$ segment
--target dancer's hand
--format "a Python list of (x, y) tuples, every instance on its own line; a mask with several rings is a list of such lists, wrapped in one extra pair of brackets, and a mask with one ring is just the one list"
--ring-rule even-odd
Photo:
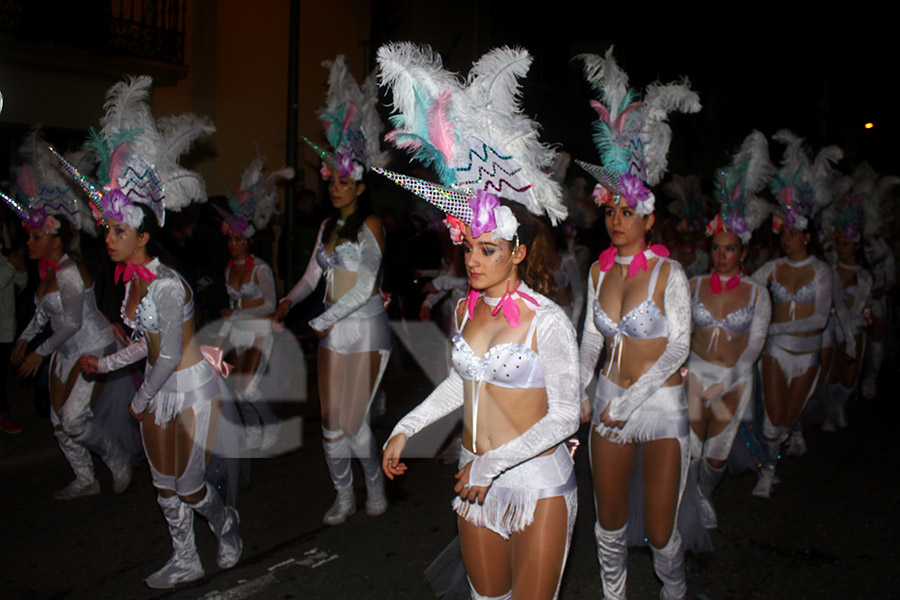
[(586, 398), (581, 402), (580, 411), (580, 423), (586, 423), (591, 421), (592, 413), (592, 409), (590, 400)]
[(320, 330), (312, 329), (315, 334), (319, 339), (323, 339), (329, 335), (333, 327), (329, 327), (329, 328), (323, 331), (318, 331)]
[(79, 364), (82, 371), (87, 374), (92, 374), (98, 372), (98, 364), (99, 360), (97, 356), (88, 355), (80, 358), (79, 360)]
[(19, 366), (24, 359), (27, 346), (28, 342), (24, 340), (18, 340), (15, 345), (11, 354), (11, 363), (14, 365)]
[(128, 411), (131, 416), (136, 420), (140, 422), (141, 421), (142, 421), (144, 417), (144, 413), (143, 412), (139, 413), (135, 413), (132, 409), (130, 405), (128, 407)]
[(431, 307), (426, 304), (422, 304), (421, 308), (420, 306), (419, 317), (420, 321), (425, 322), (430, 321), (431, 317)]
[(610, 408), (608, 404), (601, 414), (600, 418), (603, 423), (608, 427), (621, 429), (625, 425), (625, 421), (615, 421), (609, 416)]
[(482, 505), (487, 492), (489, 488), (486, 486), (469, 486), (469, 478), (472, 462), (470, 461), (454, 476), (458, 480), (454, 488), (454, 490), (462, 500), (470, 502), (477, 502)]
[(33, 351), (22, 361), (17, 373), (20, 377), (27, 378), (35, 376), (42, 362), (44, 357), (36, 352)]
[(286, 297), (279, 303), (275, 311), (271, 317), (271, 320), (279, 322), (284, 320), (290, 310), (292, 305), (292, 301)]
[(382, 462), (382, 468), (387, 478), (393, 480), (395, 476), (403, 475), (406, 471), (407, 467), (404, 463), (400, 462), (400, 457), (405, 446), (407, 439), (405, 434), (398, 434), (389, 441), (383, 453)]

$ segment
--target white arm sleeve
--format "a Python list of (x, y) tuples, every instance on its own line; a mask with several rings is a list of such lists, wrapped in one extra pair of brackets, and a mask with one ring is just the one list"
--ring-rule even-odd
[(755, 286), (756, 296), (754, 306), (753, 318), (746, 347), (732, 368), (728, 369), (728, 373), (723, 381), (724, 387), (723, 394), (731, 390), (742, 376), (753, 367), (762, 352), (767, 336), (768, 328), (771, 317), (771, 302), (767, 288), (760, 286)]
[(112, 354), (100, 357), (98, 361), (98, 373), (107, 373), (116, 370), (134, 363), (146, 357), (148, 353), (147, 341), (145, 336), (141, 336), (139, 339), (132, 341), (132, 343)]
[(67, 260), (56, 273), (56, 279), (58, 283), (63, 313), (63, 323), (58, 328), (55, 323), (51, 336), (39, 345), (35, 350), (40, 355), (47, 356), (54, 352), (57, 348), (80, 329), (82, 324), (85, 287), (79, 269), (73, 261)]
[(157, 278), (150, 287), (148, 293), (156, 306), (160, 328), (160, 350), (155, 362), (146, 374), (143, 383), (136, 393), (131, 404), (132, 412), (139, 413), (144, 411), (150, 399), (154, 397), (173, 372), (181, 360), (183, 340), (183, 318), (186, 290), (180, 279), (176, 277)]
[(360, 261), (354, 285), (329, 308), (325, 312), (309, 322), (310, 327), (318, 331), (326, 331), (338, 321), (362, 307), (370, 298), (377, 285), (377, 276), (382, 260), (382, 251), (374, 234), (364, 224), (360, 229), (358, 237), (360, 246)]
[(666, 260), (670, 267), (664, 295), (664, 309), (668, 324), (667, 347), (654, 364), (617, 398), (613, 399), (609, 405), (609, 417), (615, 421), (624, 421), (674, 373), (681, 367), (689, 355), (691, 322), (690, 295), (687, 279), (681, 267), (676, 261)]
[(260, 261), (256, 269), (255, 277), (262, 293), (263, 303), (257, 307), (246, 309), (237, 309), (232, 312), (230, 319), (243, 319), (259, 317), (266, 317), (270, 315), (274, 312), (276, 303), (276, 295), (274, 277), (271, 269), (268, 264)]
[(814, 313), (804, 318), (770, 324), (769, 335), (786, 334), (792, 334), (812, 332), (824, 329), (832, 309), (832, 269), (826, 264), (820, 261), (814, 261), (815, 274), (814, 279), (816, 290)]
[(770, 283), (772, 275), (774, 271), (775, 261), (768, 261), (754, 272), (751, 277), (754, 280), (767, 290)]
[(304, 274), (300, 279), (284, 298), (291, 301), (291, 306), (295, 306), (314, 291), (323, 273), (323, 271), (317, 262), (315, 254), (322, 243), (322, 235), (325, 223), (323, 223), (319, 230), (316, 240), (312, 256), (311, 256)]
[(542, 418), (519, 436), (475, 458), (470, 469), (469, 482), (471, 486), (489, 486), (493, 479), (509, 468), (538, 455), (564, 441), (578, 429), (582, 391), (578, 376), (578, 348), (573, 326), (563, 311), (557, 306), (538, 311), (534, 318), (539, 319), (536, 330), (538, 351), (543, 369), (547, 399), (547, 412)]
[(587, 399), (587, 387), (593, 378), (597, 363), (604, 344), (604, 337), (595, 327), (593, 316), (597, 285), (591, 279), (592, 266), (588, 273), (587, 282), (587, 300), (586, 305), (588, 312), (585, 316), (580, 350), (579, 373), (582, 400)]
[(45, 312), (41, 308), (36, 308), (34, 315), (26, 327), (17, 339), (29, 342), (37, 336), (46, 325), (49, 319)]

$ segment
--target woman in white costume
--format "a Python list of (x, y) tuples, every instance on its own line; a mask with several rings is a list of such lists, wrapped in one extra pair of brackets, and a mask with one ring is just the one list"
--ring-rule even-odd
[[(810, 158), (801, 139), (785, 129), (775, 134), (774, 139), (787, 145), (782, 165), (769, 187), (778, 201), (772, 229), (779, 234), (784, 257), (769, 261), (753, 274), (753, 278), (771, 292), (772, 314), (766, 345), (760, 363), (764, 404), (763, 434), (767, 447), (768, 455), (760, 469), (758, 482), (753, 491), (755, 497), (770, 498), (780, 446), (797, 423), (807, 401), (814, 390), (821, 364), (822, 333), (831, 312), (832, 302), (832, 274), (828, 265), (809, 253), (807, 246), (812, 240), (812, 217), (831, 201), (831, 163), (840, 159), (841, 151), (833, 146), (822, 149), (814, 161)], [(795, 445), (801, 445), (802, 432), (794, 429)]]
[(866, 310), (871, 306), (873, 283), (872, 273), (861, 265), (864, 230), (867, 220), (865, 213), (873, 209), (872, 195), (878, 176), (868, 165), (861, 165), (854, 173), (853, 177), (843, 177), (837, 186), (841, 192), (826, 214), (826, 234), (833, 234), (836, 259), (832, 269), (834, 315), (828, 324), (834, 348), (830, 365), (826, 365), (828, 378), (823, 397), (825, 413), (823, 429), (833, 431), (847, 426), (845, 408), (847, 402), (856, 390), (863, 364), (867, 325)]
[[(541, 292), (552, 289), (552, 243), (543, 225), (531, 213), (547, 212), (555, 221), (565, 217), (560, 188), (541, 168), (551, 165), (554, 152), (536, 140), (536, 124), (520, 113), (515, 95), (532, 59), (525, 51), (499, 47), (475, 62), (464, 84), (442, 68), (440, 58), (429, 49), (406, 43), (382, 47), (378, 54), (383, 80), (393, 93), (397, 128), (387, 137), (399, 147), (414, 150), (417, 145), (405, 143), (422, 131), (429, 147), (415, 157), (435, 166), (444, 187), (381, 170), (384, 175), (444, 209), (453, 242), (464, 243), (466, 272), (472, 285), (466, 299), (456, 307), (451, 374), (425, 401), (397, 424), (385, 448), (381, 465), (390, 479), (406, 472), (400, 457), (409, 437), (463, 405), (464, 425), (453, 507), (457, 514), (460, 547), (472, 598), (556, 598), (577, 510), (576, 487), (571, 457), (563, 443), (578, 427), (577, 347), (573, 328), (564, 312)], [(442, 122), (446, 136), (426, 138)], [(432, 108), (421, 114), (419, 100)], [(490, 189), (510, 196), (501, 201)]]
[(225, 268), (226, 293), (229, 299), (229, 307), (222, 311), (223, 323), (219, 333), (220, 338), (227, 338), (228, 346), (232, 351), (227, 358), (235, 366), (230, 376), (237, 381), (243, 402), (239, 403), (250, 448), (266, 450), (276, 442), (280, 425), (279, 419), (267, 402), (260, 387), (272, 354), (274, 335), (270, 318), (276, 307), (276, 293), (274, 277), (271, 267), (251, 250), (255, 236), (266, 228), (275, 211), (277, 197), (276, 182), (293, 178), (293, 169), (286, 167), (268, 175), (263, 175), (265, 157), (259, 154), (243, 174), (239, 189), (229, 195), (228, 202), (231, 213), (222, 220), (222, 231), (227, 237), (227, 246), (231, 257)]
[(102, 191), (73, 170), (73, 174), (95, 202), (105, 222), (107, 252), (117, 265), (115, 279), (124, 281), (126, 286), (121, 312), (124, 323), (135, 331), (130, 345), (112, 355), (82, 357), (81, 364), (84, 371), (105, 373), (146, 358), (144, 381), (130, 402), (129, 410), (140, 423), (144, 447), (160, 506), (167, 523), (174, 551), (168, 563), (144, 580), (150, 588), (167, 588), (203, 577), (204, 571), (194, 543), (193, 512), (204, 515), (218, 541), (217, 564), (224, 569), (235, 565), (242, 551), (236, 508), (225, 506), (217, 490), (204, 479), (206, 467), (218, 439), (223, 393), (220, 378), (196, 342), (193, 315), (193, 292), (180, 274), (160, 261), (158, 241), (166, 209), (177, 210), (193, 201), (206, 200), (202, 178), (178, 165), (177, 160), (193, 140), (215, 131), (210, 120), (189, 115), (155, 121), (147, 102), (152, 82), (146, 75), (115, 84), (108, 92), (101, 127), (89, 143), (99, 154)]
[(651, 85), (643, 96), (628, 87), (627, 76), (616, 63), (610, 48), (604, 57), (583, 54), (585, 76), (603, 100), (590, 102), (600, 118), (594, 125), (594, 139), (603, 160), (603, 167), (581, 163), (599, 182), (593, 194), (604, 211), (606, 229), (613, 243), (590, 269), (588, 281), (588, 307), (591, 312), (585, 320), (581, 351), (581, 382), (586, 392), (604, 345), (608, 348), (593, 400), (585, 399), (592, 411), (591, 456), (597, 516), (595, 528), (604, 598), (625, 599), (627, 572), (627, 523), (629, 482), (638, 454), (642, 450), (644, 536), (651, 547), (655, 571), (663, 583), (661, 598), (685, 598), (686, 587), (681, 536), (676, 526), (678, 509), (686, 480), (689, 454), (688, 414), (680, 369), (688, 355), (690, 340), (690, 298), (685, 273), (663, 245), (646, 246), (647, 237), (655, 223), (654, 196), (648, 186), (658, 184), (665, 172), (670, 130), (664, 119), (668, 111), (698, 112), (700, 99), (687, 83)]
[(354, 456), (360, 461), (365, 475), (367, 492), (366, 511), (371, 517), (384, 513), (388, 505), (375, 443), (368, 420), (369, 410), (390, 355), (391, 334), (380, 288), (385, 235), (381, 220), (373, 214), (366, 190), (364, 175), (369, 166), (385, 164), (386, 154), (379, 151), (381, 126), (376, 109), (377, 87), (371, 75), (361, 89), (347, 69), (342, 55), (322, 65), (331, 70), (327, 106), (319, 111), (334, 153), (312, 145), (322, 160), (322, 177), (327, 180), (333, 211), (320, 228), (313, 256), (302, 278), (279, 304), (273, 319), (282, 321), (291, 308), (313, 292), (322, 277), (326, 280), (325, 312), (308, 323), (320, 339), (317, 364), (325, 459), (338, 497), (322, 518), (326, 525), (341, 525), (356, 509), (351, 460)]
[[(90, 451), (96, 452), (110, 469), (113, 477), (113, 491), (120, 494), (129, 486), (132, 472), (132, 457), (94, 421), (92, 407), (101, 391), (103, 379), (82, 373), (77, 360), (86, 352), (106, 352), (116, 348), (112, 328), (97, 308), (92, 279), (84, 265), (70, 256), (79, 229), (94, 230), (89, 211), (74, 195), (55, 166), (56, 160), (35, 130), (22, 145), (22, 152), (27, 161), (19, 171), (17, 183), (31, 201), (22, 214), (28, 237), (28, 257), (38, 262), (40, 279), (35, 294), (35, 314), (13, 348), (11, 359), (19, 368), (20, 376), (33, 377), (45, 357), (50, 357), (50, 417), (57, 442), (75, 474), (75, 480), (54, 494), (55, 499), (71, 499), (100, 493), (100, 485), (95, 477)], [(26, 355), (27, 344), (49, 323), (52, 332), (50, 336)]]
[(771, 316), (771, 305), (768, 290), (753, 280), (742, 276), (752, 233), (768, 216), (769, 204), (756, 194), (766, 186), (774, 171), (768, 157), (768, 146), (764, 134), (754, 130), (745, 140), (729, 166), (719, 171), (717, 188), (720, 211), (706, 227), (706, 233), (711, 239), (711, 255), (713, 266), (711, 273), (691, 278), (693, 331), (686, 389), (691, 428), (691, 464), (689, 486), (698, 485), (701, 523), (708, 528), (716, 527), (717, 519), (711, 500), (712, 493), (721, 478), (742, 418), (753, 396), (753, 371), (764, 345)]

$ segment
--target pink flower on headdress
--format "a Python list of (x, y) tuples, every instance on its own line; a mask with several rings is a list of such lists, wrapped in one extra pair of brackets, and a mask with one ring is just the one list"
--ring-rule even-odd
[(45, 220), (43, 226), (45, 230), (53, 234), (57, 233), (61, 224), (53, 215), (49, 215)]
[(337, 156), (339, 167), (339, 176), (346, 177), (353, 175), (354, 168), (353, 159), (351, 153), (343, 153), (337, 154)]
[(595, 186), (592, 195), (598, 205), (602, 205), (609, 202), (612, 202), (614, 198), (610, 192), (604, 187), (598, 183)]
[(464, 223), (452, 215), (448, 213), (443, 221), (444, 225), (448, 228), (452, 242), (455, 244), (460, 244), (463, 240), (463, 233)]
[(330, 167), (327, 162), (322, 161), (320, 169), (320, 175), (323, 180), (327, 180), (332, 176), (332, 172)]
[(777, 215), (773, 217), (772, 226), (772, 231), (777, 234), (780, 233), (784, 226), (784, 220), (781, 215)]
[(43, 228), (47, 217), (46, 211), (42, 208), (38, 208), (29, 210), (26, 226), (30, 229), (39, 229)]
[(235, 196), (238, 200), (241, 205), (243, 204), (252, 197), (251, 193), (247, 191), (239, 189), (235, 191)]
[(651, 193), (644, 183), (639, 177), (629, 174), (624, 174), (620, 179), (622, 186), (623, 195), (626, 201), (632, 208), (636, 207), (638, 203), (646, 200), (651, 197)]
[(709, 238), (713, 236), (720, 232), (725, 230), (725, 226), (722, 217), (721, 213), (718, 213), (715, 218), (708, 222), (706, 229), (706, 234)]
[(494, 230), (497, 226), (494, 214), (494, 209), (501, 205), (497, 196), (491, 193), (481, 190), (477, 190), (475, 196), (469, 198), (468, 202), (473, 211), (473, 217), (470, 225), (471, 237), (476, 238), (487, 232)]
[(120, 189), (116, 188), (109, 191), (103, 195), (100, 202), (102, 211), (105, 217), (110, 217), (123, 223), (125, 219), (124, 211), (126, 206), (132, 205), (130, 200)]
[(223, 235), (227, 235), (230, 232), (231, 228), (229, 221), (231, 219), (224, 219), (221, 224), (220, 230)]

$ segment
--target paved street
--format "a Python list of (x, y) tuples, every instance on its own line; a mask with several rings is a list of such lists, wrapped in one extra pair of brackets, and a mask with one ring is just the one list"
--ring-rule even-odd
[[(320, 519), (334, 498), (321, 451), (320, 423), (315, 400), (287, 407), (286, 414), (303, 416), (303, 447), (280, 457), (253, 461), (252, 485), (242, 490), (239, 501), (245, 549), (240, 564), (226, 573), (215, 567), (215, 541), (200, 517), (195, 524), (199, 549), (208, 575), (197, 582), (164, 592), (147, 589), (141, 580), (163, 564), (170, 554), (169, 540), (145, 463), (137, 466), (132, 486), (121, 496), (111, 495), (109, 473), (97, 459), (103, 494), (70, 502), (53, 501), (50, 494), (71, 480), (71, 474), (52, 437), (49, 423), (34, 414), (29, 390), (21, 390), (12, 401), (13, 413), (24, 429), (20, 436), (0, 436), (0, 500), (2, 507), (0, 598), (232, 598), (431, 598), (422, 571), (455, 535), (455, 519), (449, 507), (455, 469), (430, 459), (411, 459), (407, 476), (389, 487), (391, 506), (385, 515), (371, 519), (363, 510), (364, 493), (358, 488), (359, 511), (340, 527), (323, 527)], [(716, 552), (687, 558), (689, 598), (713, 599), (900, 598), (898, 535), (900, 531), (900, 453), (896, 439), (898, 411), (892, 390), (873, 403), (856, 402), (849, 410), (850, 429), (835, 433), (808, 432), (809, 454), (783, 460), (778, 470), (782, 480), (768, 502), (750, 497), (755, 475), (727, 476), (715, 494), (720, 527), (711, 533)], [(600, 598), (600, 583), (592, 532), (593, 513), (586, 445), (581, 447), (576, 464), (582, 504), (560, 598)], [(376, 436), (383, 441), (395, 420), (429, 392), (430, 385), (406, 353), (396, 351), (384, 380), (389, 412), (376, 423)], [(628, 590), (630, 598), (657, 598), (658, 588), (647, 549), (630, 552)], [(882, 378), (887, 390), (898, 373)]]

